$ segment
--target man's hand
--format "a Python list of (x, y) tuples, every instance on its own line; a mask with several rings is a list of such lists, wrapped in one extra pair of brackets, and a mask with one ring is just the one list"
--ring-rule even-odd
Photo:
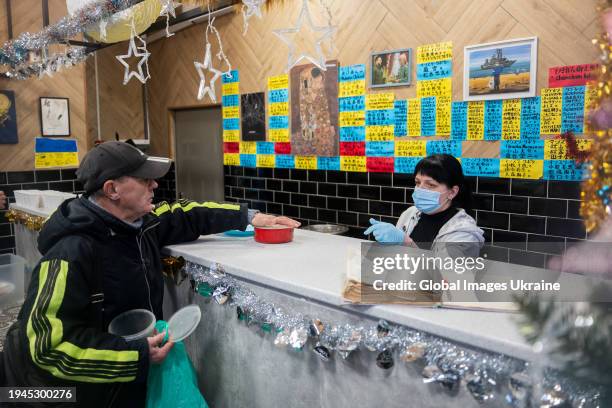
[(161, 363), (166, 357), (168, 353), (174, 345), (174, 343), (171, 338), (163, 347), (159, 347), (163, 341), (165, 336), (165, 332), (163, 332), (147, 338), (148, 343), (149, 347), (149, 353), (150, 361), (157, 364)]
[(257, 213), (253, 218), (251, 224), (255, 227), (267, 227), (277, 225), (281, 225), (294, 228), (298, 228), (301, 224), (297, 221), (287, 217), (283, 216), (275, 216), (261, 213)]
[(4, 209), (6, 206), (6, 196), (4, 192), (2, 191), (0, 191), (0, 209)]

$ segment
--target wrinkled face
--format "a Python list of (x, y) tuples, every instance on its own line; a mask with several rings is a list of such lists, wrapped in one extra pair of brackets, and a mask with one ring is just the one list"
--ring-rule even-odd
[(154, 189), (158, 187), (157, 181), (150, 179), (143, 179), (129, 176), (125, 176), (115, 180), (115, 190), (119, 197), (118, 202), (122, 209), (130, 218), (135, 220), (140, 218), (153, 210), (154, 206), (152, 202), (154, 194)]

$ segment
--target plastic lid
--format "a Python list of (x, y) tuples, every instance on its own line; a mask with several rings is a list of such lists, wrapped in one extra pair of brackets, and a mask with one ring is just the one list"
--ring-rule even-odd
[(177, 342), (182, 340), (190, 335), (195, 330), (199, 323), (201, 318), (201, 311), (198, 305), (189, 305), (179, 310), (175, 313), (172, 316), (168, 321), (168, 326), (172, 341)]
[(135, 340), (147, 337), (152, 334), (156, 321), (155, 315), (147, 309), (134, 309), (125, 312), (115, 317), (110, 323), (108, 328), (109, 332), (123, 337), (127, 341)]

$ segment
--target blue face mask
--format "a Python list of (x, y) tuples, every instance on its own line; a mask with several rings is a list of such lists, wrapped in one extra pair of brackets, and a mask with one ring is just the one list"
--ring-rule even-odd
[(417, 209), (427, 214), (431, 214), (440, 208), (440, 192), (430, 190), (417, 187), (415, 187), (412, 196), (415, 205)]

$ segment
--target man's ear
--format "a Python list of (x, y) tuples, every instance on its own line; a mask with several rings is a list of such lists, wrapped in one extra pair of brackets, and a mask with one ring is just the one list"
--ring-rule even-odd
[(114, 201), (119, 199), (119, 195), (116, 190), (116, 182), (113, 180), (107, 180), (103, 185), (102, 189), (106, 197)]

